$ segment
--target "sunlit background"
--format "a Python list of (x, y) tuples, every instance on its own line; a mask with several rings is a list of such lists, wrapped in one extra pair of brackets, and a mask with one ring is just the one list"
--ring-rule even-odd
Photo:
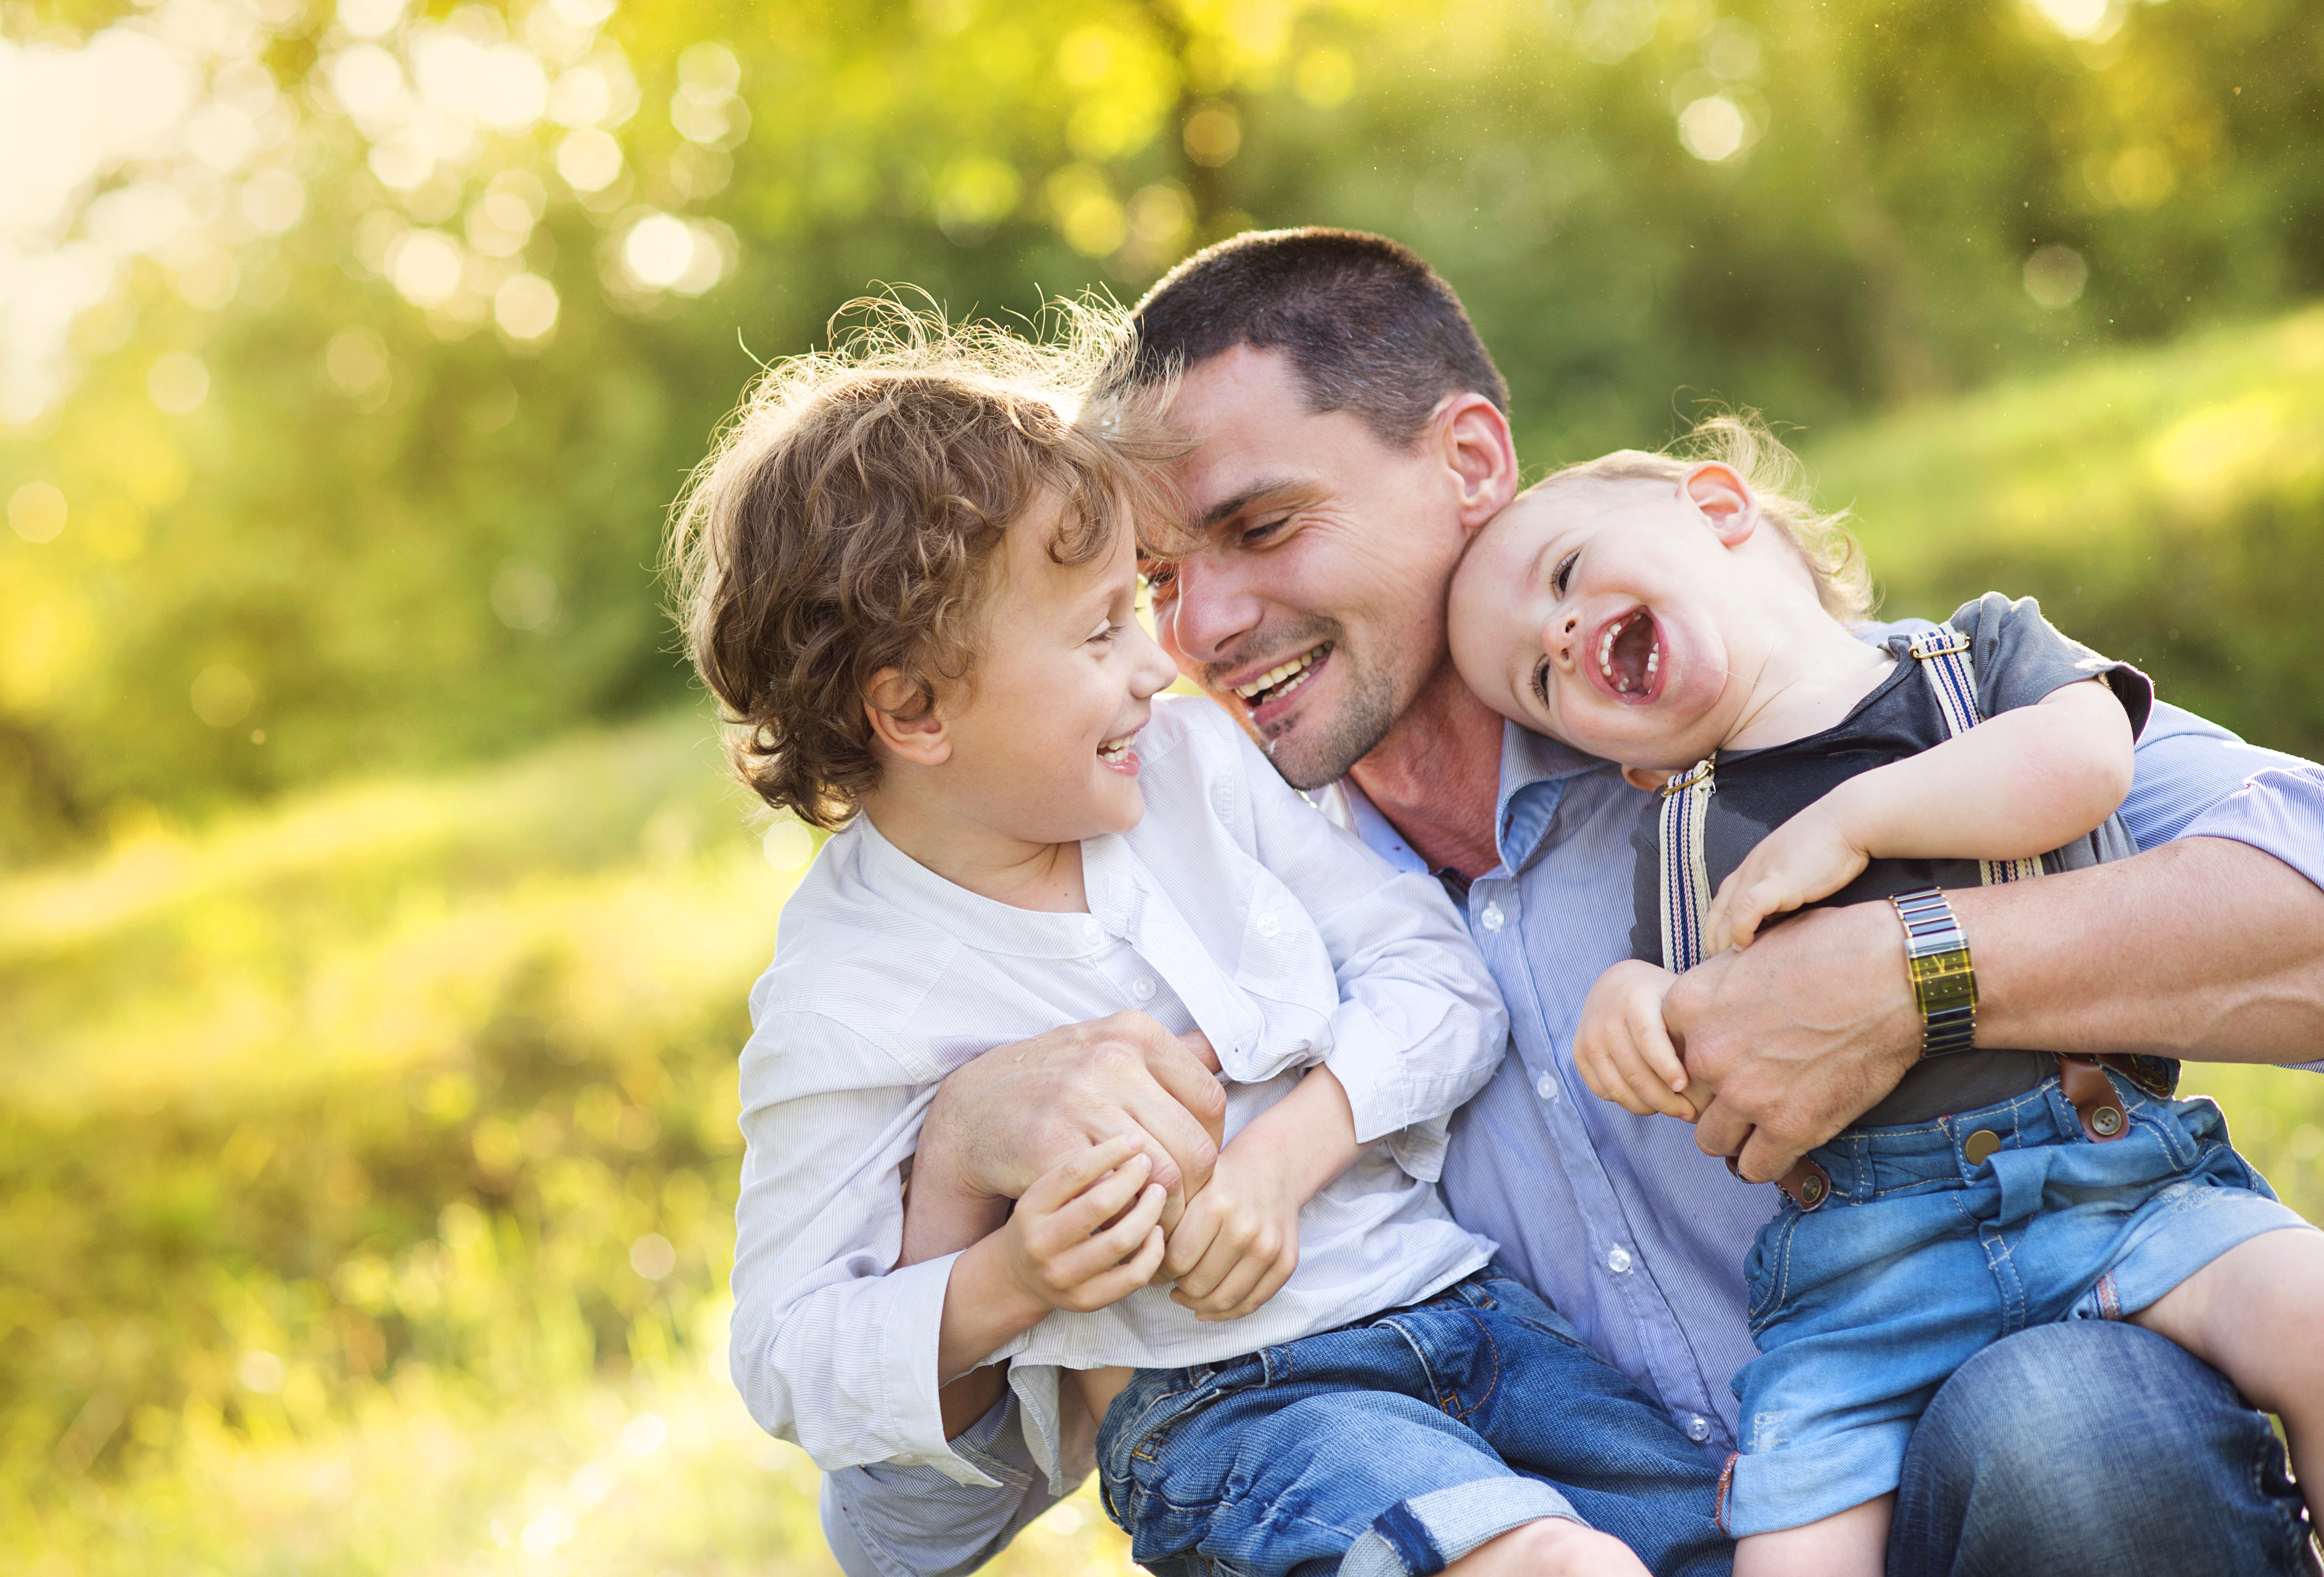
[[(651, 570), (664, 508), (757, 363), (812, 346), (847, 299), (888, 283), (1007, 321), (1089, 287), (1128, 299), (1193, 246), (1252, 226), (1328, 222), (1382, 230), (1419, 247), (1460, 289), (1508, 374), (1530, 466), (1668, 438), (1711, 401), (1755, 405), (1793, 429), (1829, 503), (1855, 502), (1892, 612), (1940, 613), (1987, 586), (2036, 595), (2070, 632), (2151, 669), (2165, 693), (2272, 746), (2324, 751), (2324, 20), (2311, 0), (1256, 0), (405, 4), (405, 0), (0, 0), (0, 1545), (13, 1571), (77, 1572), (825, 1572), (809, 1466), (754, 1432), (722, 1379), (742, 998), (815, 838), (723, 787), (705, 711), (675, 660)], [(2211, 1071), (2246, 1148), (2311, 1216), (2324, 1211), (2324, 1082)], [(1120, 1572), (1120, 1544), (1085, 1499), (1055, 1512), (1006, 1561), (1018, 1572)]]

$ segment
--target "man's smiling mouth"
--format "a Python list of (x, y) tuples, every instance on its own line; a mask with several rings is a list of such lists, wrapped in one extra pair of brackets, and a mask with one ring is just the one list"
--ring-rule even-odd
[(1304, 686), (1334, 647), (1327, 641), (1233, 688), (1233, 693), (1254, 711), (1269, 703), (1287, 697)]

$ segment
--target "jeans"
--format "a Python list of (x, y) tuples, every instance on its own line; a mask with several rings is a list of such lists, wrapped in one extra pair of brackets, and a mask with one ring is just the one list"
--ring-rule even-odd
[(2079, 1321), (2032, 1329), (1987, 1348), (1948, 1380), (1923, 1416), (1906, 1452), (1888, 1547), (1887, 1577), (2309, 1577), (2317, 1572), (2299, 1493), (2285, 1474), (2283, 1453), (2265, 1417), (2246, 1406), (2218, 1373), (2161, 1336), (2131, 1325)]
[(1713, 1521), (1716, 1467), (1644, 1393), (1581, 1342), (1563, 1317), (1495, 1266), (1419, 1303), (1222, 1363), (1140, 1372), (1107, 1410), (1096, 1452), (1107, 1512), (1132, 1536), (1132, 1559), (1163, 1577), (1425, 1577), (1501, 1533), (1542, 1517), (1570, 1516), (1626, 1541), (1657, 1574), (1714, 1577), (1730, 1570), (1731, 1548)]
[(1926, 1123), (1850, 1130), (1813, 1153), (1831, 1176), (1831, 1197), (1813, 1213), (1788, 1203), (1757, 1239), (1746, 1268), (1753, 1333), (1762, 1351), (1735, 1376), (1745, 1434), (1723, 1508), (1725, 1526), (1737, 1536), (1802, 1526), (1895, 1489), (1915, 1423), (1946, 1379), (1986, 1347), (2021, 1330), (2062, 1321), (2110, 1321), (2136, 1313), (2237, 1243), (2272, 1230), (2310, 1230), (2232, 1149), (2216, 1105), (2154, 1097), (2116, 1080), (2128, 1130), (2109, 1143), (2088, 1139), (2055, 1075), (2014, 1100)]

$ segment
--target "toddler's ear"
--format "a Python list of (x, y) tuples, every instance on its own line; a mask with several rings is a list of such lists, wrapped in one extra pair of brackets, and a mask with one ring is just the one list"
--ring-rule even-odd
[(1748, 483), (1731, 467), (1720, 462), (1708, 462), (1692, 468), (1681, 483), (1681, 493), (1701, 512), (1724, 546), (1736, 547), (1749, 537), (1760, 518), (1757, 501)]
[(1646, 791), (1658, 791), (1668, 782), (1673, 774), (1666, 770), (1627, 766), (1621, 769), (1624, 779), (1632, 787)]
[(893, 667), (877, 672), (867, 687), (863, 704), (876, 748), (915, 764), (928, 767), (941, 765), (952, 753), (948, 727), (938, 702)]

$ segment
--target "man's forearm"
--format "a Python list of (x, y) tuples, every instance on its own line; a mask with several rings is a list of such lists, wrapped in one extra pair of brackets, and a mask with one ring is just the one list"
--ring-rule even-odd
[(1978, 1044), (2061, 1052), (2144, 1052), (2198, 1061), (2276, 1063), (2309, 1060), (2324, 1049), (2324, 891), (2268, 853), (2225, 838), (2194, 837), (2170, 844), (2127, 861), (2004, 887), (1950, 890), (1948, 896), (1970, 942), (1979, 987)]

